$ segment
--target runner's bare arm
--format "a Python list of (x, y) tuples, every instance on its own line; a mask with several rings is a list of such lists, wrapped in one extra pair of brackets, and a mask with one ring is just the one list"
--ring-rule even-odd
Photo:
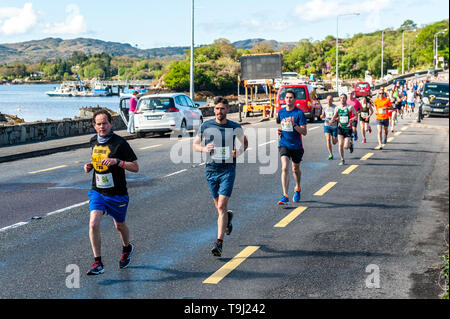
[(237, 138), (242, 146), (238, 149), (236, 150), (235, 148), (233, 151), (233, 157), (236, 158), (238, 157), (245, 152), (248, 147), (248, 140), (246, 136), (245, 135)]
[(84, 165), (84, 169), (85, 173), (89, 173), (93, 168), (93, 164), (90, 162), (91, 163), (87, 163)]
[(201, 144), (201, 137), (197, 136), (194, 138), (193, 145), (193, 150), (199, 152), (204, 152), (208, 153), (213, 151), (214, 147), (214, 143), (213, 142), (208, 144), (209, 145), (203, 146)]

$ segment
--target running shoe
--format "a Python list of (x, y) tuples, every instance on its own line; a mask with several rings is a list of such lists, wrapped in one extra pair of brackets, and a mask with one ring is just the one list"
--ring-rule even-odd
[(345, 165), (345, 160), (341, 160), (338, 165), (341, 166)]
[(233, 227), (231, 222), (233, 218), (233, 212), (230, 210), (227, 211), (228, 217), (228, 223), (226, 229), (226, 235), (230, 235), (232, 231)]
[(213, 247), (211, 251), (211, 253), (215, 256), (220, 257), (222, 253), (222, 244), (217, 244), (219, 243), (215, 242)]
[(287, 205), (289, 202), (289, 200), (287, 196), (283, 196), (278, 202), (278, 205)]
[(354, 141), (357, 141), (358, 139), (358, 135), (356, 132), (354, 135)]
[(301, 191), (302, 190), (298, 191), (295, 190), (293, 198), (293, 202), (297, 203), (300, 202), (301, 198)]
[(333, 155), (330, 154), (328, 157), (328, 160), (332, 160), (333, 159)]
[(387, 142), (387, 138), (385, 137), (383, 141), (383, 144), (386, 144)]
[(372, 130), (370, 126), (369, 125), (368, 130), (369, 134), (371, 134)]
[(353, 146), (353, 142), (350, 142), (350, 148), (349, 149), (350, 153), (353, 153), (353, 149), (354, 151)]
[(96, 275), (103, 274), (104, 272), (103, 264), (99, 261), (95, 261), (91, 267), (92, 268), (88, 271), (87, 275)]
[(134, 252), (135, 246), (135, 245), (130, 243), (131, 247), (131, 251), (129, 252), (122, 252), (121, 258), (119, 264), (120, 269), (123, 269), (128, 267), (131, 262), (132, 253)]
[(366, 139), (364, 138), (362, 142), (362, 143), (366, 143)]

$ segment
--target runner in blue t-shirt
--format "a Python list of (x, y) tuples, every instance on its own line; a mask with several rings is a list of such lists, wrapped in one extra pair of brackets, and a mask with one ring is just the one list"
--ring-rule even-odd
[(300, 202), (301, 196), (301, 190), (300, 186), (301, 176), (300, 165), (304, 152), (302, 140), (302, 135), (307, 135), (306, 120), (305, 113), (294, 105), (295, 97), (295, 92), (291, 90), (288, 90), (285, 95), (286, 107), (280, 110), (277, 117), (277, 123), (282, 125), (278, 130), (280, 138), (279, 143), (279, 150), (282, 167), (281, 177), (283, 192), (282, 198), (278, 201), (278, 205), (287, 205), (289, 202), (288, 190), (289, 186), (289, 163), (292, 158), (292, 169), (296, 185), (293, 200), (293, 202)]

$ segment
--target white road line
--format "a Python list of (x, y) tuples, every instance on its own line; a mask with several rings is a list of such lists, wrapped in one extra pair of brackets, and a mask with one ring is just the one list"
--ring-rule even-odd
[(46, 214), (45, 216), (49, 216), (53, 215), (69, 210), (73, 208), (79, 207), (85, 205), (89, 203), (89, 201), (86, 201), (79, 203), (68, 207), (57, 210)]
[[(89, 203), (89, 201), (84, 201), (86, 202), (83, 202), (64, 208), (45, 214), (44, 217), (50, 216), (53, 215), (64, 212), (71, 209), (85, 205)], [(29, 221), (25, 222), (20, 222), (13, 225), (8, 226), (1, 229), (0, 228), (0, 232), (3, 232), (9, 230), (25, 225), (29, 223)]]
[(5, 227), (0, 229), (0, 232), (2, 232), (12, 229), (19, 227), (28, 223), (29, 222), (20, 222), (18, 223), (17, 223), (13, 225)]
[(321, 126), (318, 126), (310, 128), (307, 130), (313, 130), (318, 128)]
[(271, 140), (271, 141), (264, 143), (263, 143), (257, 146), (260, 146), (258, 147), (263, 146), (274, 142), (277, 140)]
[(178, 171), (167, 175), (163, 177), (168, 177), (178, 174), (182, 173), (186, 171), (187, 171), (187, 169), (183, 169), (183, 170)]

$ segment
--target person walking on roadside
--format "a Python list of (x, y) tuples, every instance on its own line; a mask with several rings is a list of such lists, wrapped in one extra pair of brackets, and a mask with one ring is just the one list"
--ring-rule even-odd
[(296, 107), (294, 103), (296, 96), (294, 90), (287, 90), (285, 97), (286, 107), (281, 109), (279, 112), (276, 120), (281, 126), (278, 130), (279, 138), (279, 151), (281, 163), (281, 180), (283, 195), (278, 202), (278, 205), (287, 205), (289, 202), (289, 198), (288, 194), (290, 174), (289, 167), (292, 159), (292, 170), (296, 186), (294, 191), (293, 202), (298, 203), (301, 199), (301, 188), (300, 184), (301, 180), (301, 176), (300, 163), (304, 154), (304, 150), (302, 140), (302, 135), (307, 136), (307, 124), (306, 117), (303, 111)]
[(353, 154), (352, 132), (352, 128), (351, 123), (355, 121), (357, 117), (358, 112), (351, 106), (347, 104), (347, 94), (340, 94), (340, 104), (336, 109), (333, 117), (329, 123), (332, 124), (338, 121), (338, 133), (339, 153), (341, 161), (338, 165), (345, 165), (344, 153), (344, 149), (348, 149)]
[(357, 129), (358, 121), (358, 115), (362, 106), (358, 99), (355, 97), (355, 93), (353, 89), (352, 91), (350, 91), (347, 103), (354, 108), (354, 110), (358, 113), (352, 114), (351, 113), (351, 117), (356, 117), (356, 120), (352, 123), (351, 124), (353, 135), (354, 141), (357, 141), (358, 139)]
[[(391, 100), (386, 96), (383, 86), (379, 91), (379, 95), (374, 102), (376, 110), (377, 125), (378, 135), (377, 134), (378, 140), (378, 146), (381, 151), (382, 145), (387, 143), (387, 139), (389, 126), (389, 114), (388, 112), (392, 105)], [(384, 127), (384, 138), (382, 141), (382, 133)]]
[(136, 108), (137, 106), (138, 101), (137, 94), (138, 96), (138, 91), (134, 91), (132, 97), (130, 98), (129, 105), (129, 113), (128, 111), (129, 118), (127, 128), (128, 133), (133, 134), (135, 134), (135, 124), (134, 117), (137, 110)]
[(104, 267), (101, 258), (100, 222), (104, 213), (113, 217), (115, 227), (119, 233), (122, 241), (122, 254), (118, 267), (122, 269), (128, 267), (131, 261), (132, 254), (135, 248), (134, 244), (130, 243), (129, 236), (129, 230), (125, 222), (129, 198), (126, 185), (125, 170), (136, 173), (138, 172), (139, 168), (136, 155), (126, 140), (114, 133), (112, 129), (113, 125), (113, 121), (110, 113), (105, 110), (99, 110), (93, 114), (93, 125), (98, 134), (90, 139), (90, 144), (92, 151), (92, 161), (84, 165), (84, 171), (88, 173), (94, 170), (92, 181), (92, 189), (89, 193), (89, 206), (90, 212), (89, 235), (92, 248), (95, 260), (87, 275), (96, 275), (104, 273)]
[(366, 137), (366, 132), (367, 132), (371, 133), (370, 118), (373, 113), (372, 102), (369, 96), (365, 96), (362, 101), (362, 107), (359, 114), (359, 120), (361, 124), (362, 143), (366, 143), (367, 142)]
[(409, 111), (409, 113), (414, 113), (415, 103), (416, 94), (412, 85), (411, 87), (409, 87), (407, 94), (407, 104)]
[(331, 95), (327, 95), (327, 104), (323, 109), (320, 118), (324, 120), (324, 131), (326, 142), (327, 149), (329, 153), (328, 160), (332, 160), (333, 156), (332, 145), (336, 145), (338, 141), (337, 136), (337, 122), (330, 125), (330, 121), (333, 117), (335, 112), (336, 106), (333, 102), (333, 99)]
[[(248, 141), (240, 124), (227, 119), (227, 115), (230, 109), (227, 99), (220, 96), (215, 98), (214, 103), (214, 110), (215, 118), (204, 122), (199, 129), (193, 141), (193, 150), (198, 152), (207, 153), (206, 173), (206, 177), (218, 216), (217, 221), (217, 239), (213, 246), (211, 253), (215, 256), (222, 256), (224, 234), (230, 235), (232, 230), (232, 224), (233, 212), (228, 209), (228, 203), (231, 196), (235, 180), (236, 172), (236, 160), (240, 155), (244, 153), (248, 146)], [(240, 143), (240, 147), (236, 149), (236, 138)]]

